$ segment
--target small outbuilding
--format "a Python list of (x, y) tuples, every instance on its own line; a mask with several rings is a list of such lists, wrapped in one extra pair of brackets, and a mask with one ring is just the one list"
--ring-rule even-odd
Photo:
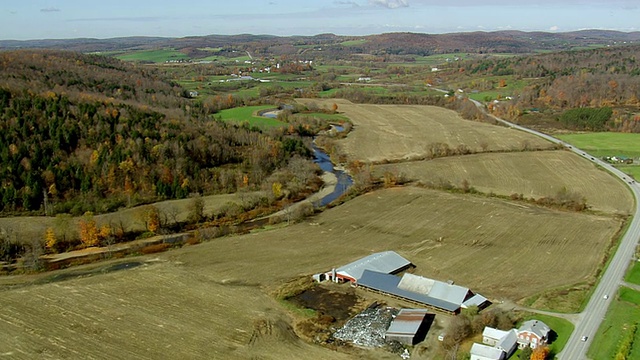
[(385, 335), (385, 342), (396, 341), (406, 345), (414, 345), (424, 340), (432, 323), (435, 316), (424, 309), (401, 309), (397, 316), (395, 317)]

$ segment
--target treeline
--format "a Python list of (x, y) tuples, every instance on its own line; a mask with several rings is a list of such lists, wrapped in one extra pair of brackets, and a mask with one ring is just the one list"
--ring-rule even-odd
[[(44, 210), (48, 214), (69, 212), (77, 216), (88, 211), (99, 213), (127, 206), (164, 199), (183, 198), (192, 193), (228, 193), (243, 189), (262, 188), (276, 170), (286, 168), (292, 158), (310, 159), (311, 153), (304, 139), (292, 128), (275, 129), (270, 134), (244, 126), (236, 126), (204, 117), (187, 105), (178, 112), (152, 107), (143, 102), (105, 97), (112, 90), (87, 82), (99, 75), (84, 77), (72, 71), (65, 72), (68, 76), (59, 75), (54, 69), (65, 67), (61, 62), (66, 61), (72, 70), (78, 61), (89, 63), (95, 60), (103, 68), (121, 72), (121, 78), (146, 78), (135, 71), (131, 72), (116, 60), (76, 54), (53, 53), (58, 63), (49, 68), (43, 64), (37, 70), (31, 69), (33, 58), (50, 59), (46, 53), (17, 52), (0, 54), (5, 60), (13, 56), (15, 63), (26, 57), (23, 67), (12, 63), (10, 69), (23, 68), (21, 79), (0, 88), (0, 185), (0, 211), (6, 213)], [(32, 76), (48, 76), (50, 70), (61, 77), (54, 83), (65, 83), (47, 90), (46, 82), (27, 89)], [(156, 87), (167, 91), (167, 106), (182, 102), (169, 85)], [(130, 94), (149, 94), (150, 90), (141, 85)], [(71, 96), (65, 94), (81, 87), (88, 90)], [(278, 180), (288, 189), (288, 181), (297, 179), (286, 178)], [(69, 78), (77, 78), (86, 82), (70, 84)], [(1, 77), (11, 77), (7, 67)], [(313, 170), (307, 169), (309, 179), (314, 176)], [(155, 83), (153, 79), (145, 79), (148, 83)]]

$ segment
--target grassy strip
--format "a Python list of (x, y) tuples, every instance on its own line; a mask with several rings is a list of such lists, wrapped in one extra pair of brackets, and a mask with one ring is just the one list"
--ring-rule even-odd
[(129, 53), (114, 56), (117, 58), (124, 61), (145, 61), (157, 63), (161, 63), (170, 60), (176, 60), (185, 59), (189, 58), (185, 54), (173, 49), (162, 49), (158, 50), (149, 50), (137, 51)]
[[(612, 303), (605, 317), (603, 322), (596, 335), (587, 355), (593, 359), (614, 359), (624, 341), (625, 336), (629, 336), (630, 331), (637, 323), (640, 318), (640, 292), (624, 287), (620, 289), (617, 297)], [(640, 351), (640, 332), (635, 331), (633, 335), (633, 340), (632, 345), (628, 352), (628, 359), (636, 358)]]
[(625, 281), (631, 283), (640, 285), (640, 262), (636, 261), (629, 269), (628, 273), (626, 274)]
[(629, 175), (635, 179), (640, 181), (640, 165), (636, 164), (637, 165), (616, 165), (617, 168), (623, 172)]

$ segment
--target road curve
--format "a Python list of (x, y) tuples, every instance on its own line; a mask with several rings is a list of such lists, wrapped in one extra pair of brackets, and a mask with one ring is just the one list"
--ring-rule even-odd
[[(637, 183), (624, 173), (611, 165), (561, 140), (540, 132), (514, 124), (489, 114), (497, 121), (511, 128), (527, 132), (536, 135), (554, 143), (562, 145), (567, 149), (603, 168), (619, 178), (628, 185), (636, 200), (636, 210), (628, 229), (621, 241), (607, 268), (602, 276), (587, 305), (574, 323), (575, 328), (562, 352), (558, 355), (558, 359), (569, 360), (578, 360), (587, 359), (587, 351), (600, 325), (613, 298), (623, 281), (626, 270), (633, 258), (640, 234), (640, 189)], [(470, 99), (477, 106), (484, 111), (484, 105), (474, 100)]]

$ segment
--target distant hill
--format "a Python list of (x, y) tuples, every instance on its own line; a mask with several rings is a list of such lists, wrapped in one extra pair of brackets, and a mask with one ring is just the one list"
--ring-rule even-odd
[(321, 52), (326, 57), (345, 57), (356, 54), (389, 55), (424, 55), (457, 52), (484, 53), (529, 53), (542, 50), (562, 50), (597, 45), (612, 45), (620, 43), (640, 41), (640, 32), (625, 32), (602, 30), (584, 30), (580, 31), (559, 33), (510, 31), (484, 32), (471, 32), (440, 34), (406, 33), (392, 33), (364, 36), (340, 36), (332, 34), (321, 34), (313, 36), (302, 36), (280, 37), (276, 36), (243, 34), (235, 35), (213, 35), (176, 38), (148, 37), (128, 37), (104, 39), (31, 40), (27, 41), (0, 40), (0, 49), (14, 49), (35, 48), (62, 49), (83, 52), (128, 51), (167, 47), (177, 49), (194, 58), (207, 56), (197, 49), (218, 47), (251, 52), (261, 56), (295, 55), (304, 52)]

